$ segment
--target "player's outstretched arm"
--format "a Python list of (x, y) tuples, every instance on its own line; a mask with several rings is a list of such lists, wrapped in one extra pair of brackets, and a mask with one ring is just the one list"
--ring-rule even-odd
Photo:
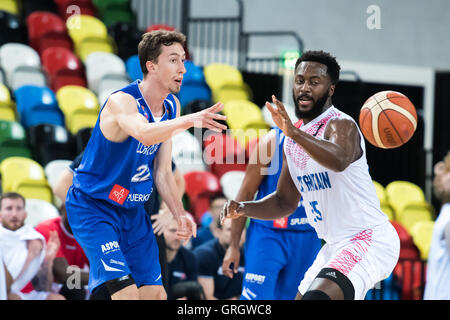
[(345, 170), (349, 165), (360, 157), (362, 153), (360, 145), (360, 136), (356, 125), (352, 120), (342, 119), (330, 120), (324, 135), (324, 139), (317, 138), (300, 130), (293, 126), (285, 109), (283, 104), (274, 96), (272, 96), (273, 103), (277, 106), (274, 108), (270, 103), (266, 102), (266, 106), (271, 113), (272, 117), (275, 122), (283, 131), (285, 135), (291, 138), (297, 143), (316, 161), (325, 167), (337, 172)]
[(163, 142), (180, 132), (193, 127), (207, 128), (214, 131), (219, 132), (226, 129), (226, 127), (215, 120), (224, 120), (227, 118), (219, 113), (223, 108), (223, 104), (219, 103), (199, 112), (187, 115), (170, 120), (156, 123), (149, 123), (145, 117), (138, 112), (135, 99), (131, 96), (123, 92), (119, 92), (114, 94), (110, 97), (101, 114), (100, 126), (103, 134), (109, 140), (115, 142), (121, 142), (131, 136), (143, 144), (147, 146)]
[(234, 219), (243, 216), (264, 220), (271, 220), (281, 218), (289, 215), (296, 210), (301, 196), (291, 178), (287, 164), (284, 158), (282, 172), (281, 172), (276, 191), (262, 199), (258, 201), (252, 201), (238, 202), (231, 199), (224, 207), (221, 214), (221, 220), (228, 218)]
[[(263, 171), (269, 164), (273, 155), (273, 150), (272, 146), (276, 143), (276, 138), (275, 131), (271, 131), (261, 139), (251, 154), (246, 170), (244, 178), (236, 196), (235, 200), (239, 202), (253, 200), (254, 196), (258, 189), (264, 177), (264, 172)], [(237, 273), (240, 259), (240, 244), (243, 231), (246, 223), (247, 217), (242, 216), (233, 220), (231, 228), (231, 238), (229, 247), (227, 249), (223, 260), (222, 269), (225, 276), (232, 278), (233, 274)], [(230, 267), (232, 263), (234, 267), (232, 271)]]

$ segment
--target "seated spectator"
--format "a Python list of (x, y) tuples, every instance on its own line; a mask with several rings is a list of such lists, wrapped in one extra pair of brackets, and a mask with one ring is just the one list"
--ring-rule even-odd
[(10, 294), (11, 287), (12, 281), (12, 277), (4, 262), (3, 258), (3, 254), (1, 248), (0, 249), (0, 300), (7, 300), (11, 299)]
[[(198, 274), (197, 269), (197, 262), (193, 253), (182, 245), (181, 241), (176, 237), (177, 225), (176, 219), (172, 218), (170, 223), (164, 231), (164, 236), (166, 245), (166, 249), (165, 251), (168, 264), (168, 273), (167, 278), (164, 284), (168, 296), (168, 300), (173, 300), (179, 297), (180, 291), (188, 291), (190, 290), (195, 292), (195, 285), (179, 286), (177, 290), (177, 296), (174, 295), (173, 289), (177, 284), (185, 282), (197, 282), (197, 278)], [(201, 292), (190, 293), (191, 298), (194, 297), (201, 296)]]
[(227, 198), (221, 193), (213, 195), (210, 199), (210, 203), (209, 210), (202, 215), (201, 221), (201, 225), (198, 230), (197, 237), (191, 239), (192, 245), (192, 249), (204, 243), (209, 240), (216, 238), (217, 225), (219, 224), (221, 211), (224, 205), (227, 201)]
[[(222, 226), (219, 220), (216, 225), (217, 229), (217, 237), (204, 243), (192, 250), (198, 261), (198, 281), (202, 286), (207, 300), (214, 300), (237, 299), (241, 296), (243, 275), (245, 262), (243, 249), (241, 253), (240, 265), (237, 274), (231, 279), (222, 274), (222, 264), (225, 253), (230, 243), (231, 235), (231, 219), (227, 219)], [(241, 250), (245, 237), (245, 233), (244, 231), (241, 240)], [(235, 267), (231, 266), (232, 270)]]
[(1, 221), (0, 232), (0, 245), (3, 255), (4, 262), (13, 280), (11, 287), (11, 294), (15, 299), (30, 300), (65, 300), (62, 295), (52, 292), (53, 276), (52, 269), (55, 257), (59, 249), (60, 243), (56, 232), (51, 232), (46, 245), (44, 237), (30, 226), (24, 224), (27, 214), (25, 210), (25, 199), (18, 193), (11, 192), (3, 194), (0, 198), (0, 217)]
[(204, 293), (203, 288), (197, 281), (184, 281), (176, 283), (171, 289), (172, 298), (178, 300), (207, 300)]
[(83, 250), (74, 237), (67, 219), (67, 215), (64, 204), (60, 208), (61, 216), (41, 222), (35, 229), (42, 234), (47, 242), (52, 231), (57, 232), (61, 245), (53, 263), (53, 269), (54, 281), (59, 284), (60, 289), (59, 292), (68, 300), (82, 300), (86, 299), (88, 290), (84, 287), (88, 285), (89, 275), (89, 262)]

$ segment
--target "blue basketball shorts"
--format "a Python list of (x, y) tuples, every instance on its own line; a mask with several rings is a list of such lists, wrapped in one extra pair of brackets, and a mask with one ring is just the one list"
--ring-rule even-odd
[(257, 222), (251, 220), (247, 233), (245, 247), (245, 261), (246, 261), (241, 300), (293, 300), (298, 292), (298, 285), (303, 278), (305, 273), (314, 261), (322, 245), (320, 240), (314, 230), (306, 231), (289, 230), (269, 228)]
[(90, 263), (89, 288), (91, 292), (97, 287), (107, 281), (119, 278), (126, 275), (131, 274), (138, 287), (145, 285), (162, 285), (161, 270), (159, 259), (159, 251), (150, 220), (143, 207), (132, 209), (125, 209), (114, 206), (105, 201), (93, 199), (77, 189), (70, 187), (66, 200), (66, 209), (69, 223), (76, 240), (83, 249)]

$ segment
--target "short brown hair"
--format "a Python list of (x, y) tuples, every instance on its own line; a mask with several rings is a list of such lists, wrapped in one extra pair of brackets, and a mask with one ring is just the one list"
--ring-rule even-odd
[(170, 46), (175, 42), (180, 43), (184, 48), (186, 41), (186, 36), (180, 32), (176, 31), (162, 30), (155, 30), (150, 32), (144, 33), (140, 42), (138, 46), (138, 53), (141, 69), (144, 75), (148, 73), (146, 66), (146, 61), (151, 61), (156, 63), (158, 58), (161, 53), (162, 49), (162, 45), (166, 46)]
[(15, 192), (8, 192), (1, 195), (0, 196), (0, 210), (1, 208), (3, 199), (22, 199), (24, 205), (25, 207), (26, 202), (24, 197), (20, 194)]

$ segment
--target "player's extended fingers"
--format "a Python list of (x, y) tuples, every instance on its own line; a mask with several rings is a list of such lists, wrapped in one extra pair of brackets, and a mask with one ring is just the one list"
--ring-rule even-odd
[(272, 101), (276, 104), (278, 112), (285, 117), (287, 116), (288, 118), (288, 114), (285, 108), (283, 103), (277, 99), (275, 95), (272, 95)]
[(229, 202), (225, 203), (220, 214), (220, 222), (222, 226), (224, 222), (228, 215), (228, 203)]
[(210, 112), (216, 113), (221, 111), (223, 109), (224, 105), (223, 103), (219, 102), (215, 104), (207, 109)]

